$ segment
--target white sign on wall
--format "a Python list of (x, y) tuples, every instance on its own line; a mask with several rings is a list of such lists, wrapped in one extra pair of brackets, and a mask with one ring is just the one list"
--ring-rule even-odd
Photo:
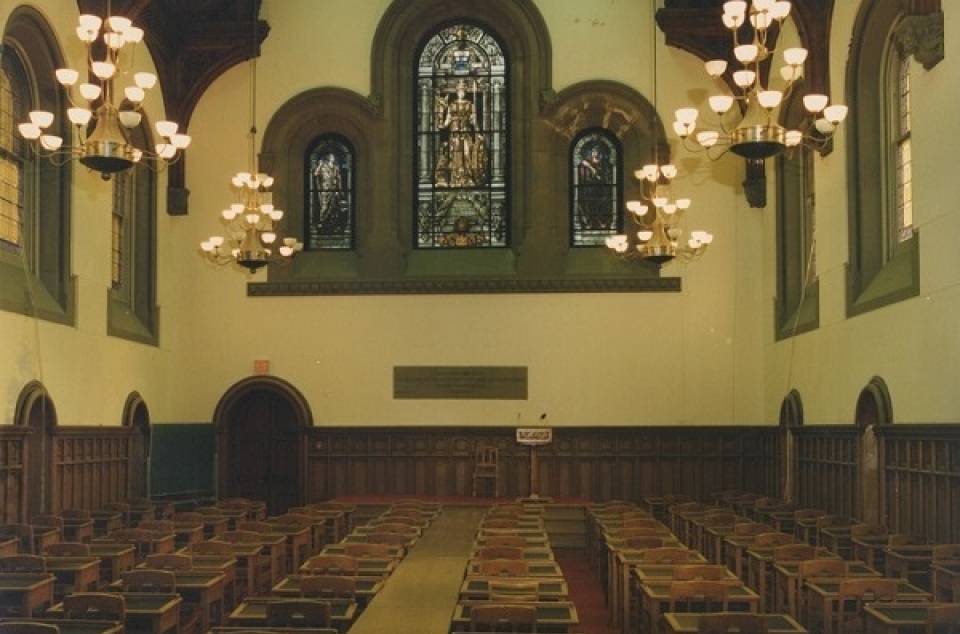
[(516, 443), (523, 445), (544, 445), (552, 442), (552, 428), (516, 428)]

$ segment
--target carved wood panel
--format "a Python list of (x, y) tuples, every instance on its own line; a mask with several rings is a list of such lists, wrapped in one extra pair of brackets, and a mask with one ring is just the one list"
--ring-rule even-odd
[(97, 509), (108, 503), (126, 500), (129, 494), (130, 480), (130, 466), (132, 435), (127, 427), (99, 428), (58, 428), (53, 437), (51, 480), (49, 485), (50, 497), (50, 512), (57, 512), (64, 509)]
[(0, 515), (0, 523), (19, 523), (24, 513), (23, 502), (23, 493), (26, 476), (24, 454), (25, 445), (24, 440), (25, 436), (22, 431), (10, 428), (0, 430), (0, 507), (3, 511)]
[(805, 507), (824, 509), (830, 513), (852, 517), (857, 515), (858, 485), (858, 430), (851, 426), (820, 426), (801, 429), (798, 434), (798, 502)]

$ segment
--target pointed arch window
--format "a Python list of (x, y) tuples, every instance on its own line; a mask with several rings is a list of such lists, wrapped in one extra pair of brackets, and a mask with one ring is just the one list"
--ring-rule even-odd
[(622, 216), (620, 212), (622, 197), (622, 153), (619, 141), (610, 131), (602, 128), (591, 128), (578, 133), (571, 145), (570, 167), (571, 199), (570, 212), (571, 246), (604, 246), (604, 238), (622, 232)]
[(888, 100), (889, 108), (888, 117), (889, 135), (893, 146), (891, 151), (893, 183), (892, 226), (891, 235), (895, 246), (913, 237), (912, 155), (911, 132), (912, 128), (911, 107), (911, 62), (910, 57), (901, 53), (896, 45), (890, 45), (887, 83), (889, 95)]
[(304, 206), (306, 210), (305, 245), (307, 250), (349, 250), (355, 247), (356, 214), (355, 207), (356, 175), (355, 171), (356, 161), (353, 147), (349, 140), (339, 134), (324, 134), (315, 140), (307, 149), (305, 165), (306, 200)]
[(30, 105), (30, 86), (20, 58), (11, 47), (4, 47), (0, 64), (0, 239), (6, 247), (19, 252), (23, 243), (23, 221), (26, 175), (31, 171), (34, 158), (22, 137), (16, 131), (17, 122), (26, 120)]
[(508, 99), (508, 60), (499, 39), (492, 31), (475, 24), (456, 23), (439, 28), (427, 37), (415, 56), (415, 201), (414, 246), (421, 249), (460, 247), (507, 247), (510, 242), (509, 180), (508, 160), (510, 145)]

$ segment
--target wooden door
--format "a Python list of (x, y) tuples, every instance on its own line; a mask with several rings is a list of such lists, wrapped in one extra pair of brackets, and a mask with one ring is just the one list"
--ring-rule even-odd
[(226, 442), (227, 456), (226, 497), (241, 497), (266, 501), (271, 514), (283, 514), (290, 506), (297, 506), (300, 501), (300, 470), (301, 434), (294, 407), (285, 397), (273, 391), (254, 389), (241, 396), (230, 409), (225, 420), (227, 437)]

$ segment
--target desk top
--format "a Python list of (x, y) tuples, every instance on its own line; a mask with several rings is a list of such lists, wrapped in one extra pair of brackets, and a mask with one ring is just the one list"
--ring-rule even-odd
[[(340, 555), (345, 553), (345, 549), (344, 544), (332, 544), (325, 546), (319, 554), (322, 555)], [(389, 551), (389, 557), (392, 559), (400, 559), (404, 556), (405, 550), (404, 546), (393, 545), (389, 545), (387, 550)], [(364, 559), (368, 557), (358, 557), (358, 559)], [(375, 559), (383, 559), (380, 557), (375, 557)]]
[[(554, 554), (552, 548), (548, 547), (524, 547), (519, 549), (522, 551), (523, 559), (529, 561), (549, 561), (554, 560)], [(484, 547), (479, 547), (472, 550), (470, 554), (470, 559), (477, 559), (480, 548), (486, 548)]]
[[(574, 603), (559, 601), (545, 602), (528, 603), (536, 608), (536, 617), (539, 625), (575, 625), (580, 622)], [(452, 621), (461, 623), (469, 621), (472, 608), (476, 605), (482, 605), (489, 602), (469, 601), (462, 601), (456, 605)]]
[(960, 562), (936, 562), (932, 563), (931, 568), (950, 576), (960, 576)]
[(0, 591), (9, 592), (21, 592), (37, 588), (48, 584), (53, 585), (55, 578), (53, 575), (48, 573), (36, 573), (6, 572), (0, 574)]
[[(633, 568), (633, 576), (638, 579), (641, 583), (662, 583), (669, 580), (673, 580), (674, 576), (674, 570), (679, 566), (684, 566), (690, 564), (639, 564)], [(739, 580), (736, 574), (728, 569), (724, 568), (724, 580)]]
[[(864, 563), (857, 561), (847, 562), (847, 577), (859, 577), (882, 576), (882, 574)], [(774, 569), (787, 576), (795, 576), (799, 575), (801, 562), (789, 561), (791, 562), (778, 562), (774, 564)]]
[[(272, 592), (276, 594), (285, 595), (300, 595), (300, 575), (290, 575), (282, 580), (272, 588)], [(354, 577), (358, 594), (376, 594), (383, 586), (383, 580), (375, 577), (364, 577)]]
[(517, 577), (467, 577), (461, 587), (461, 593), (481, 593), (488, 592), (491, 584), (499, 582), (522, 583), (538, 583), (538, 593), (542, 595), (553, 595), (568, 596), (568, 587), (564, 579)]
[[(380, 576), (390, 573), (395, 569), (398, 561), (394, 558), (382, 558), (366, 557), (356, 559), (358, 567), (359, 576), (367, 576), (371, 575)], [(310, 572), (309, 566), (310, 558), (300, 567), (300, 572)]]
[[(650, 598), (654, 600), (665, 601), (669, 601), (672, 581), (658, 581), (647, 582), (641, 585), (641, 590)], [(728, 594), (728, 599), (734, 601), (741, 600), (759, 600), (759, 595), (741, 582), (729, 585)]]
[[(251, 557), (259, 555), (263, 549), (263, 544), (253, 543), (236, 543), (228, 542), (216, 539), (215, 539), (209, 541), (215, 541), (225, 543), (231, 546), (235, 557)], [(192, 554), (195, 556), (201, 556), (188, 551), (187, 554)], [(201, 555), (205, 557), (210, 555)]]
[[(805, 585), (813, 591), (819, 594), (827, 596), (834, 596), (838, 594), (841, 580), (837, 579), (820, 579), (816, 580), (807, 581)], [(930, 597), (930, 593), (909, 583), (906, 579), (897, 579), (898, 582), (897, 591), (898, 596)]]
[(91, 555), (105, 557), (120, 556), (128, 554), (133, 555), (135, 551), (134, 547), (128, 544), (112, 542), (102, 542), (98, 543), (90, 543), (89, 548)]
[[(262, 622), (266, 619), (267, 603), (283, 599), (256, 598), (245, 600), (237, 606), (229, 616), (229, 620)], [(342, 622), (352, 622), (356, 614), (357, 604), (353, 601), (333, 599), (324, 601), (330, 602), (331, 610), (331, 620)]]
[[(666, 622), (668, 631), (677, 634), (694, 633), (698, 632), (699, 623), (703, 614), (693, 613), (664, 613), (664, 618)], [(785, 614), (767, 614), (762, 616), (766, 619), (769, 634), (807, 633), (807, 630), (790, 616)]]
[[(780, 546), (766, 546), (764, 547), (748, 548), (746, 552), (749, 557), (765, 562), (773, 562), (774, 550)], [(839, 555), (833, 553), (824, 547), (818, 547), (815, 551), (816, 558), (821, 559), (840, 559)]]
[(77, 572), (94, 567), (99, 567), (101, 561), (99, 557), (91, 556), (57, 556), (45, 555), (44, 558), (47, 570), (51, 572)]
[(906, 625), (925, 626), (928, 610), (939, 604), (931, 603), (889, 603), (875, 602), (865, 606), (865, 612), (887, 625), (906, 626)]
[[(152, 615), (164, 613), (182, 603), (182, 599), (179, 594), (159, 593), (144, 593), (124, 592), (123, 595), (127, 612), (140, 615)], [(63, 614), (63, 603), (61, 602), (50, 608), (46, 613), (51, 616), (59, 616)]]
[[(621, 549), (616, 552), (616, 560), (623, 565), (635, 565), (643, 563), (648, 563), (643, 558), (644, 554), (653, 549)], [(683, 563), (690, 564), (703, 564), (708, 563), (706, 559), (701, 553), (692, 550), (688, 550), (688, 560)]]
[(14, 619), (0, 619), (0, 622), (10, 621), (17, 622), (26, 620), (32, 623), (41, 623), (57, 626), (61, 634), (122, 634), (124, 630), (124, 625), (118, 622), (94, 620), (38, 618), (22, 619), (12, 618)]
[[(528, 574), (525, 576), (534, 577), (563, 577), (563, 573), (558, 564), (554, 561), (531, 561), (526, 563), (528, 564)], [(474, 560), (469, 563), (468, 568), (468, 575), (473, 576), (479, 576), (479, 562)], [(512, 578), (510, 577), (503, 577), (506, 579)]]
[(894, 557), (906, 560), (923, 561), (932, 561), (934, 545), (900, 545), (898, 546), (889, 546), (884, 549), (888, 556)]

